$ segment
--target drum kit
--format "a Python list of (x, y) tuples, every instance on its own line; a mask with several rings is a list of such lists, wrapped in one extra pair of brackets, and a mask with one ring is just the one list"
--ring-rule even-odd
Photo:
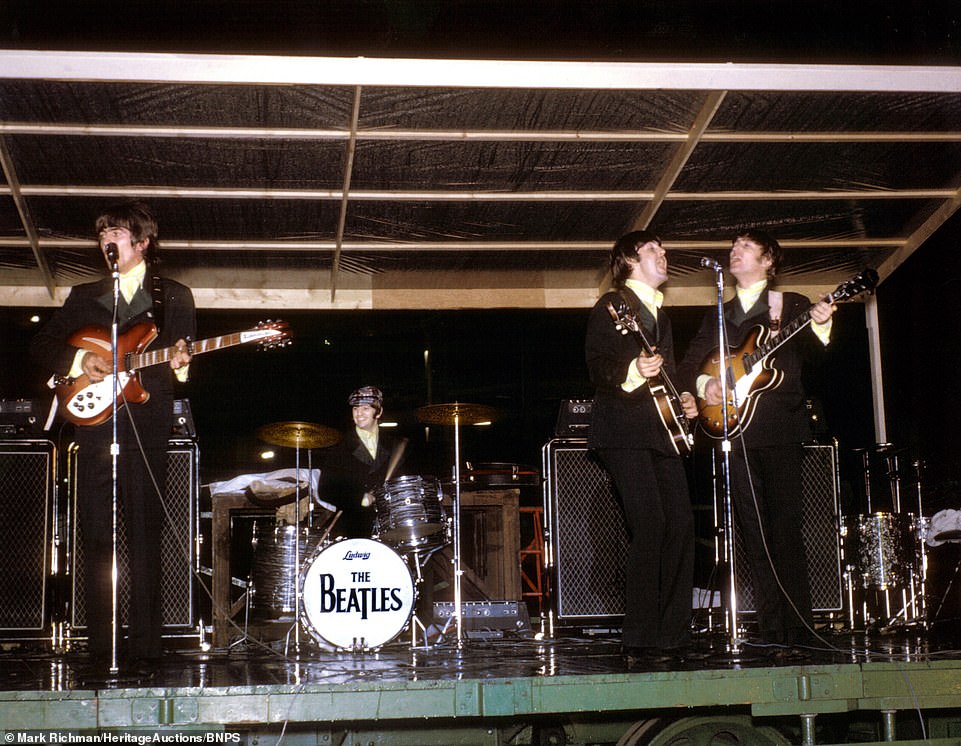
[[(295, 653), (299, 655), (301, 626), (318, 648), (330, 651), (370, 652), (378, 650), (410, 629), (412, 646), (417, 646), (418, 631), (427, 632), (414, 613), (424, 566), (433, 554), (453, 542), (454, 594), (458, 647), (463, 643), (461, 615), (460, 581), (462, 573), (460, 550), (460, 427), (495, 420), (496, 410), (482, 405), (455, 403), (420, 407), (417, 413), (420, 423), (454, 427), (454, 490), (451, 516), (445, 510), (443, 485), (431, 476), (401, 476), (389, 479), (372, 491), (376, 515), (371, 538), (329, 539), (336, 517), (325, 526), (310, 526), (311, 510), (305, 527), (297, 511), (293, 523), (278, 522), (254, 527), (253, 556), (250, 584), (251, 609), (280, 621), (293, 621)], [(296, 449), (299, 469), (300, 451), (333, 446), (340, 437), (336, 430), (305, 422), (286, 422), (266, 426), (257, 433), (260, 439), (271, 444)]]

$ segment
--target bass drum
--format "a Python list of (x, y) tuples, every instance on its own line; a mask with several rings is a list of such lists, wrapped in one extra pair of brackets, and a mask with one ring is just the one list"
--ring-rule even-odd
[(302, 575), (302, 598), (304, 623), (309, 633), (321, 647), (355, 651), (375, 650), (390, 642), (406, 628), (413, 612), (415, 593), (412, 575), (405, 561), (389, 547), (379, 542), (367, 539), (347, 539), (332, 544), (320, 550), (307, 564)]

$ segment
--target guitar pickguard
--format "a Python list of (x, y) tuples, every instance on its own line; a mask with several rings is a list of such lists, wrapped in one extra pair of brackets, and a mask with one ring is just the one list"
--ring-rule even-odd
[[(113, 405), (114, 377), (112, 373), (97, 383), (91, 383), (73, 393), (64, 404), (73, 420), (80, 423), (88, 422), (98, 419), (100, 415)], [(118, 391), (122, 391), (134, 374), (130, 373), (121, 373), (117, 378)]]

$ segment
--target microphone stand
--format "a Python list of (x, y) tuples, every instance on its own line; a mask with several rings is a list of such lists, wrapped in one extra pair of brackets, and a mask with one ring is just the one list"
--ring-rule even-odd
[(736, 576), (734, 542), (734, 525), (733, 506), (730, 473), (730, 462), (732, 446), (729, 433), (729, 410), (730, 404), (728, 395), (729, 385), (729, 354), (723, 304), (724, 282), (722, 268), (716, 262), (713, 266), (716, 275), (717, 298), (716, 302), (718, 335), (719, 369), (720, 377), (723, 437), (721, 441), (723, 492), (723, 502), (722, 519), (728, 570), (728, 628), (730, 650), (734, 653), (740, 652), (740, 642), (738, 638), (738, 605), (736, 593)]
[(112, 439), (110, 448), (112, 475), (112, 545), (111, 590), (112, 615), (111, 624), (111, 657), (110, 674), (115, 676), (119, 673), (118, 656), (119, 629), (118, 558), (119, 513), (118, 508), (118, 466), (119, 452), (118, 429), (119, 364), (118, 353), (118, 322), (120, 287), (120, 275), (117, 255), (108, 252), (113, 280), (113, 304), (111, 330), (112, 364)]

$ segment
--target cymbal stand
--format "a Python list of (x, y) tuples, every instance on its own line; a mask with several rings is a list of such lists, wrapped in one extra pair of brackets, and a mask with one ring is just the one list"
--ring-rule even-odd
[[(300, 454), (301, 448), (299, 442), (295, 446), (295, 501), (294, 564), (293, 581), (295, 590), (294, 633), (294, 656), (299, 659), (301, 652), (300, 632), (301, 620), (301, 601), (302, 593), (299, 580), (301, 564), (300, 550), (301, 540), (301, 518), (300, 511), (301, 495), (300, 480), (301, 476), (300, 463)], [(309, 494), (310, 477), (308, 473), (308, 494)]]
[(736, 592), (735, 542), (733, 506), (730, 472), (730, 462), (732, 447), (729, 430), (729, 417), (730, 405), (728, 393), (730, 388), (729, 371), (729, 353), (724, 312), (724, 285), (723, 270), (718, 263), (714, 267), (717, 291), (716, 307), (717, 315), (718, 343), (723, 437), (721, 441), (723, 489), (722, 493), (723, 505), (722, 518), (728, 574), (728, 625), (729, 645), (731, 652), (736, 653), (740, 650), (738, 615), (738, 606)]
[(453, 505), (453, 560), (454, 570), (453, 574), (454, 588), (454, 614), (456, 622), (456, 640), (459, 648), (463, 646), (462, 588), (461, 539), (461, 499), (460, 458), (460, 415), (455, 410), (454, 417), (454, 488)]

